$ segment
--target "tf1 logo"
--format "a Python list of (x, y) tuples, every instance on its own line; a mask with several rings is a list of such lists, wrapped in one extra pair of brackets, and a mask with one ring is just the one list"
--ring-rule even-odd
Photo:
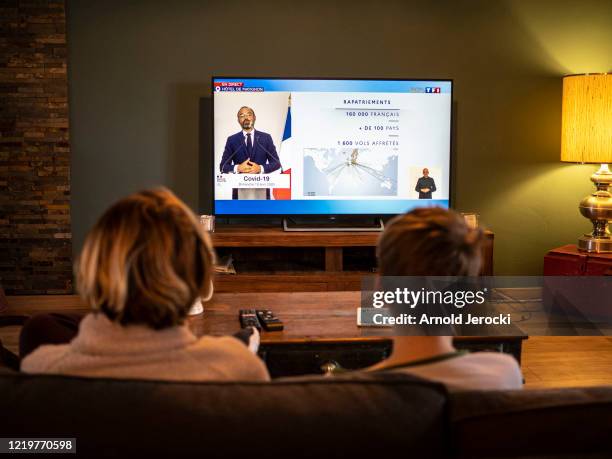
[(441, 88), (439, 87), (426, 87), (425, 90), (426, 93), (439, 93), (441, 92)]

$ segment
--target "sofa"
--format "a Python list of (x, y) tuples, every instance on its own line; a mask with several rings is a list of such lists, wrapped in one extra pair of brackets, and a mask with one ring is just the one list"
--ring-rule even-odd
[(382, 457), (392, 455), (399, 457), (524, 458), (612, 458), (612, 386), (577, 389), (448, 393), (441, 385), (405, 375), (353, 375), (334, 378), (308, 377), (276, 380), (270, 383), (229, 382), (221, 383), (200, 383), (105, 379), (41, 375), (26, 375), (0, 368), (0, 437), (76, 437), (77, 457), (280, 457)]

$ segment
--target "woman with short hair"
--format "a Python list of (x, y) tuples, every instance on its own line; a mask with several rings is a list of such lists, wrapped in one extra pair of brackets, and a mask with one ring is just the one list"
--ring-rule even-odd
[[(76, 336), (69, 344), (41, 345), (22, 360), (21, 370), (28, 373), (49, 373), (86, 376), (192, 381), (217, 380), (268, 380), (269, 376), (265, 365), (244, 343), (233, 337), (196, 337), (185, 322), (189, 309), (200, 298), (209, 299), (213, 292), (214, 253), (207, 233), (201, 229), (195, 216), (183, 202), (167, 189), (161, 188), (136, 193), (121, 200), (108, 209), (88, 234), (76, 270), (78, 291), (93, 311), (80, 322)], [(22, 342), (37, 341), (30, 335), (60, 329), (69, 330), (71, 319), (45, 316), (25, 324), (21, 338)], [(258, 342), (257, 330), (253, 330), (252, 342)]]

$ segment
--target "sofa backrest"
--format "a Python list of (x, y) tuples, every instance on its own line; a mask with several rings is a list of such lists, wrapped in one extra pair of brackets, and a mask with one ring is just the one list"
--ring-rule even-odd
[(184, 383), (49, 376), (34, 376), (4, 372), (0, 377), (0, 412), (3, 418), (1, 430), (3, 437), (72, 437), (77, 439), (77, 452), (87, 457), (116, 455), (120, 457), (152, 456), (173, 458), (183, 456), (222, 457), (341, 457), (362, 456), (367, 452), (405, 450), (418, 457), (443, 456), (447, 450), (449, 436), (445, 426), (447, 397), (443, 386), (413, 378), (378, 378), (363, 376), (344, 378), (304, 378), (266, 383)]
[(447, 394), (442, 386), (405, 375), (358, 375), (329, 379), (317, 377), (279, 380), (269, 383), (188, 383), (25, 375), (0, 369), (0, 431), (3, 437), (77, 437), (77, 452), (84, 457), (181, 457), (185, 456), (220, 457), (378, 457), (396, 451), (405, 451), (407, 457), (499, 458), (612, 458), (612, 386), (575, 389), (469, 392)]
[(459, 457), (474, 458), (523, 457), (612, 458), (612, 386), (597, 387), (512, 391), (466, 392), (451, 394), (449, 401), (452, 431), (452, 448)]

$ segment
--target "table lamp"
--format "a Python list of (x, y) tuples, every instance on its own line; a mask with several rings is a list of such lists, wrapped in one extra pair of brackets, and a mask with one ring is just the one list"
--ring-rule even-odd
[(612, 238), (608, 226), (609, 222), (612, 218), (612, 174), (607, 165), (612, 162), (612, 74), (585, 74), (565, 76), (563, 80), (562, 123), (561, 160), (565, 162), (592, 163), (601, 164), (600, 169), (591, 176), (591, 181), (595, 184), (596, 190), (580, 202), (579, 209), (582, 215), (592, 221), (594, 231), (579, 238), (578, 248), (585, 252), (607, 253), (612, 252)]

